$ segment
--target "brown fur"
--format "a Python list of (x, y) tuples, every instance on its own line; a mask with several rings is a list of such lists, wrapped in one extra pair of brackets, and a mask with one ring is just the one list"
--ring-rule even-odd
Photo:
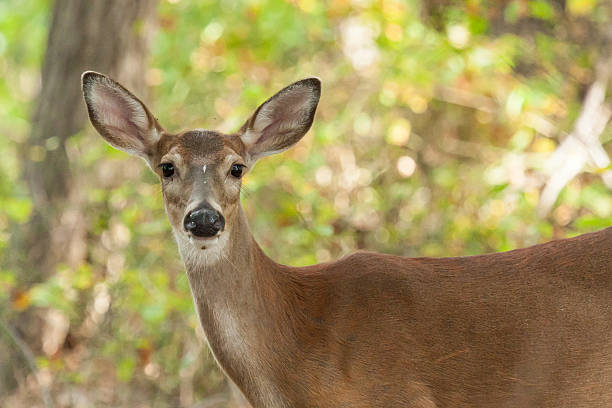
[[(175, 135), (163, 132), (146, 159), (159, 174), (159, 162), (169, 157), (176, 161), (177, 177), (168, 181), (162, 177), (164, 202), (184, 260), (197, 311), (212, 352), (227, 375), (235, 382), (254, 407), (577, 407), (612, 407), (612, 229), (504, 253), (458, 258), (407, 258), (362, 251), (332, 263), (296, 268), (277, 264), (265, 255), (251, 235), (240, 202), (240, 182), (227, 177), (232, 162), (250, 163), (249, 146), (241, 139), (255, 119), (251, 118), (237, 135), (205, 131), (190, 131)], [(201, 250), (185, 241), (182, 222), (189, 207), (203, 200), (216, 200), (226, 220), (225, 243), (217, 254), (213, 247)], [(289, 139), (275, 140), (275, 135), (262, 137), (271, 149), (285, 148), (300, 138), (288, 129)], [(116, 144), (133, 145), (112, 135), (108, 138)], [(296, 126), (302, 134), (311, 126), (300, 121)], [(300, 116), (312, 121), (313, 112)], [(257, 143), (257, 137), (249, 137), (250, 143)]]

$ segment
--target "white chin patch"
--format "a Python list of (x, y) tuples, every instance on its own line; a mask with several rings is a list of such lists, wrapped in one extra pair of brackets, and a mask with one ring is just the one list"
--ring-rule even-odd
[(191, 235), (189, 236), (189, 240), (190, 244), (203, 250), (211, 248), (218, 245), (221, 234), (209, 239), (203, 240), (195, 238)]
[(183, 260), (186, 265), (195, 266), (199, 265), (203, 266), (213, 264), (220, 260), (225, 252), (229, 234), (226, 230), (223, 233), (213, 238), (203, 240), (197, 239), (191, 236), (187, 236), (182, 232), (174, 233), (179, 247), (179, 251)]

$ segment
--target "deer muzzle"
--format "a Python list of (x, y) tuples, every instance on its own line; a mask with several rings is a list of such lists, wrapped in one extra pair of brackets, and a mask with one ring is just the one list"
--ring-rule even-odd
[(225, 221), (224, 216), (208, 205), (204, 204), (188, 213), (184, 220), (184, 229), (193, 235), (193, 236), (202, 238), (213, 237), (223, 230), (225, 225)]

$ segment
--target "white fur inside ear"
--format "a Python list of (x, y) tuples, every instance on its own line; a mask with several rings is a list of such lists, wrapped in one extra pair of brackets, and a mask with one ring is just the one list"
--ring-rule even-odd
[(116, 88), (102, 80), (98, 80), (91, 87), (89, 97), (91, 103), (95, 110), (96, 116), (100, 123), (106, 126), (111, 126), (122, 129), (132, 125), (140, 129), (145, 129), (149, 126), (147, 114), (140, 103), (132, 98), (120, 89)]
[(255, 159), (272, 154), (284, 151), (296, 143), (307, 130), (310, 125), (312, 114), (318, 102), (318, 94), (309, 86), (295, 84), (283, 90), (262, 105), (257, 112), (251, 124), (241, 136), (242, 140), (253, 154)]
[(135, 154), (145, 157), (150, 146), (158, 142), (161, 135), (144, 106), (137, 98), (111, 79), (103, 76), (90, 76), (85, 79), (84, 86), (85, 97), (92, 121), (104, 138), (112, 145), (131, 154)]
[(277, 122), (281, 127), (280, 131), (293, 128), (303, 123), (304, 117), (312, 108), (316, 101), (310, 88), (301, 86), (290, 89), (277, 96), (264, 105), (259, 111), (252, 127), (252, 131), (258, 133), (264, 132), (267, 127)]
[(261, 133), (256, 132), (251, 129), (247, 129), (247, 130), (241, 137), (241, 138), (243, 142), (246, 146), (251, 146), (255, 144), (261, 135)]

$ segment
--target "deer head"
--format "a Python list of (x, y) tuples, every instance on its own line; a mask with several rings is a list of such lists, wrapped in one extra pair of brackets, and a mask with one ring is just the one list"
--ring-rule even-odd
[(165, 208), (183, 256), (201, 251), (217, 252), (222, 251), (238, 225), (241, 212), (240, 197), (242, 178), (254, 165), (259, 158), (286, 150), (300, 140), (311, 126), (320, 96), (320, 81), (316, 78), (309, 78), (296, 82), (281, 90), (257, 108), (254, 113), (235, 134), (224, 134), (219, 132), (199, 129), (172, 134), (163, 129), (145, 105), (124, 87), (108, 77), (90, 70), (82, 75), (82, 85), (90, 121), (107, 142), (116, 148), (143, 158), (160, 178)]

